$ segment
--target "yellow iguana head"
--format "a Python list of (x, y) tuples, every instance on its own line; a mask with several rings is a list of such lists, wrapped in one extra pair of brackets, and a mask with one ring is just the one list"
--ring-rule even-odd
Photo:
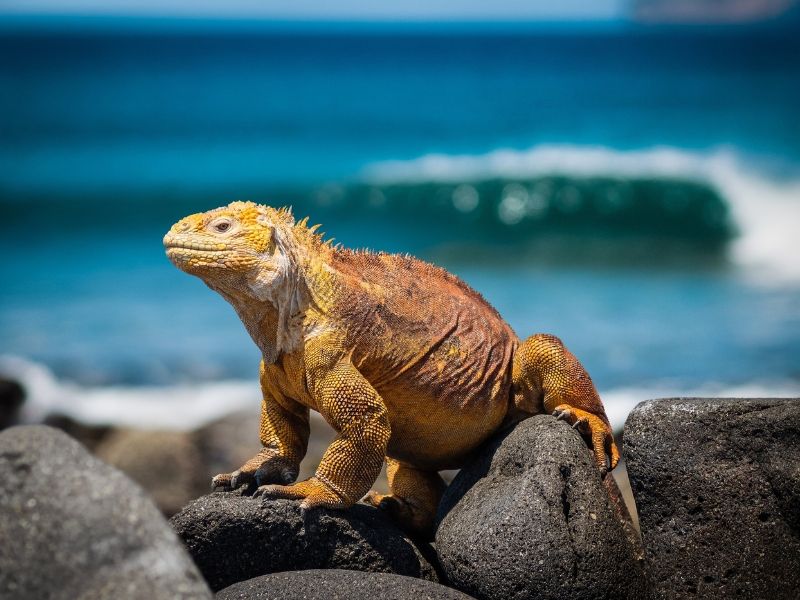
[(235, 288), (267, 286), (286, 274), (288, 257), (282, 240), (295, 221), (287, 209), (275, 209), (250, 202), (233, 202), (227, 206), (185, 217), (173, 225), (163, 240), (168, 258), (181, 270), (199, 277), (212, 287)]

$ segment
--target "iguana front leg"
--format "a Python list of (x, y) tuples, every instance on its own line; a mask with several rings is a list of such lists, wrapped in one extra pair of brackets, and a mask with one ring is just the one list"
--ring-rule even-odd
[(260, 380), (263, 397), (260, 426), (260, 439), (264, 447), (252, 458), (234, 472), (219, 474), (212, 479), (212, 489), (231, 490), (254, 483), (259, 486), (269, 483), (291, 484), (297, 477), (300, 463), (306, 452), (309, 435), (309, 409), (292, 400), (283, 397), (267, 378), (262, 360), (260, 372)]
[(592, 448), (595, 461), (602, 473), (614, 468), (619, 460), (619, 453), (601, 400), (589, 375), (577, 359), (556, 336), (538, 333), (524, 341), (516, 351), (513, 363), (512, 377), (516, 406), (524, 412), (535, 413), (542, 410), (568, 422), (580, 432)]
[(313, 369), (307, 373), (308, 386), (318, 406), (319, 411), (339, 434), (326, 451), (314, 476), (307, 480), (293, 485), (267, 485), (259, 488), (255, 494), (275, 498), (302, 499), (301, 508), (308, 509), (317, 507), (346, 508), (358, 502), (369, 490), (380, 472), (390, 435), (390, 428), (387, 411), (382, 399), (372, 386), (347, 359), (343, 359), (327, 370)]

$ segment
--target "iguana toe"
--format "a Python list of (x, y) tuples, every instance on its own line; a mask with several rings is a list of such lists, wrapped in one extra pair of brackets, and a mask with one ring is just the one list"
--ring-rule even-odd
[(613, 438), (612, 432), (609, 423), (598, 416), (583, 410), (564, 404), (554, 407), (553, 416), (570, 424), (582, 435), (592, 450), (595, 462), (603, 475), (614, 468), (619, 460), (619, 453)]
[(591, 436), (591, 430), (588, 418), (583, 417), (576, 420), (572, 425), (573, 429), (577, 430), (582, 436)]
[(554, 409), (552, 415), (558, 420), (564, 420), (571, 423), (572, 421), (573, 414), (569, 406), (565, 405), (560, 405)]
[(273, 483), (286, 484), (290, 484), (296, 480), (298, 473), (298, 468), (287, 460), (278, 456), (264, 462), (256, 471), (254, 476), (256, 485), (260, 487), (264, 485)]
[(237, 489), (240, 487), (253, 481), (255, 475), (251, 472), (237, 470), (231, 474), (231, 478), (230, 485), (232, 489)]
[(225, 491), (230, 491), (232, 488), (231, 482), (232, 478), (231, 474), (227, 473), (222, 473), (213, 477), (211, 483), (211, 487), (212, 491), (216, 491), (220, 490)]
[(257, 497), (279, 499), (302, 499), (300, 506), (301, 510), (307, 510), (320, 507), (337, 509), (349, 507), (352, 503), (347, 500), (316, 477), (313, 477), (307, 480), (290, 485), (271, 484), (260, 486), (253, 495)]

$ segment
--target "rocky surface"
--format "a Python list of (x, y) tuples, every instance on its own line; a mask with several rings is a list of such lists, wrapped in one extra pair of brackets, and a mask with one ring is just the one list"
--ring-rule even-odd
[(171, 523), (213, 590), (218, 590), (240, 581), (275, 572), (322, 568), (394, 573), (432, 580), (436, 580), (435, 571), (412, 542), (376, 509), (359, 504), (346, 511), (313, 510), (301, 515), (298, 502), (286, 500), (269, 500), (242, 495), (237, 492), (217, 492), (194, 501), (172, 518)]
[(477, 458), (460, 472), (446, 492), (440, 506), (436, 545), (442, 569), (455, 587), (477, 598), (502, 599), (506, 598), (569, 599), (598, 598), (642, 598), (646, 592), (645, 579), (616, 507), (610, 498), (583, 440), (566, 424), (545, 414), (530, 418), (490, 441)]
[(197, 569), (156, 507), (140, 488), (121, 473), (92, 456), (77, 442), (62, 432), (43, 426), (11, 427), (0, 434), (0, 541), (0, 598), (63, 599), (84, 598), (201, 599), (212, 597)]
[(219, 600), (373, 600), (377, 598), (396, 600), (468, 600), (469, 596), (457, 591), (432, 582), (395, 574), (373, 573), (336, 569), (293, 571), (262, 576), (232, 585), (219, 592), (216, 597)]
[(630, 478), (638, 506), (643, 539), (657, 597), (668, 598), (797, 598), (800, 567), (800, 400), (754, 399), (671, 399), (642, 403), (631, 413), (626, 424), (624, 449)]

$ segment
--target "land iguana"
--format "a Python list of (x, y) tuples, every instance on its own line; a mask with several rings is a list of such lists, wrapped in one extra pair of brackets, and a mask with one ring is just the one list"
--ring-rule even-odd
[[(255, 496), (301, 499), (301, 508), (347, 508), (362, 499), (385, 510), (406, 530), (429, 533), (445, 485), (438, 470), (460, 468), (481, 443), (504, 426), (534, 414), (549, 412), (573, 425), (584, 436), (603, 475), (617, 464), (619, 455), (604, 408), (588, 373), (557, 337), (540, 333), (521, 341), (493, 307), (464, 282), (440, 268), (406, 255), (346, 249), (327, 241), (304, 219), (296, 223), (289, 208), (276, 209), (250, 202), (234, 202), (227, 206), (186, 217), (175, 224), (164, 238), (167, 256), (180, 269), (200, 278), (232, 304), (261, 353), (260, 382), (263, 395), (260, 426), (261, 451), (234, 472), (215, 476), (211, 486), (231, 491), (246, 484), (256, 487)], [(294, 484), (309, 439), (309, 409), (318, 410), (337, 433), (312, 478)], [(390, 495), (369, 492), (386, 460)]]

